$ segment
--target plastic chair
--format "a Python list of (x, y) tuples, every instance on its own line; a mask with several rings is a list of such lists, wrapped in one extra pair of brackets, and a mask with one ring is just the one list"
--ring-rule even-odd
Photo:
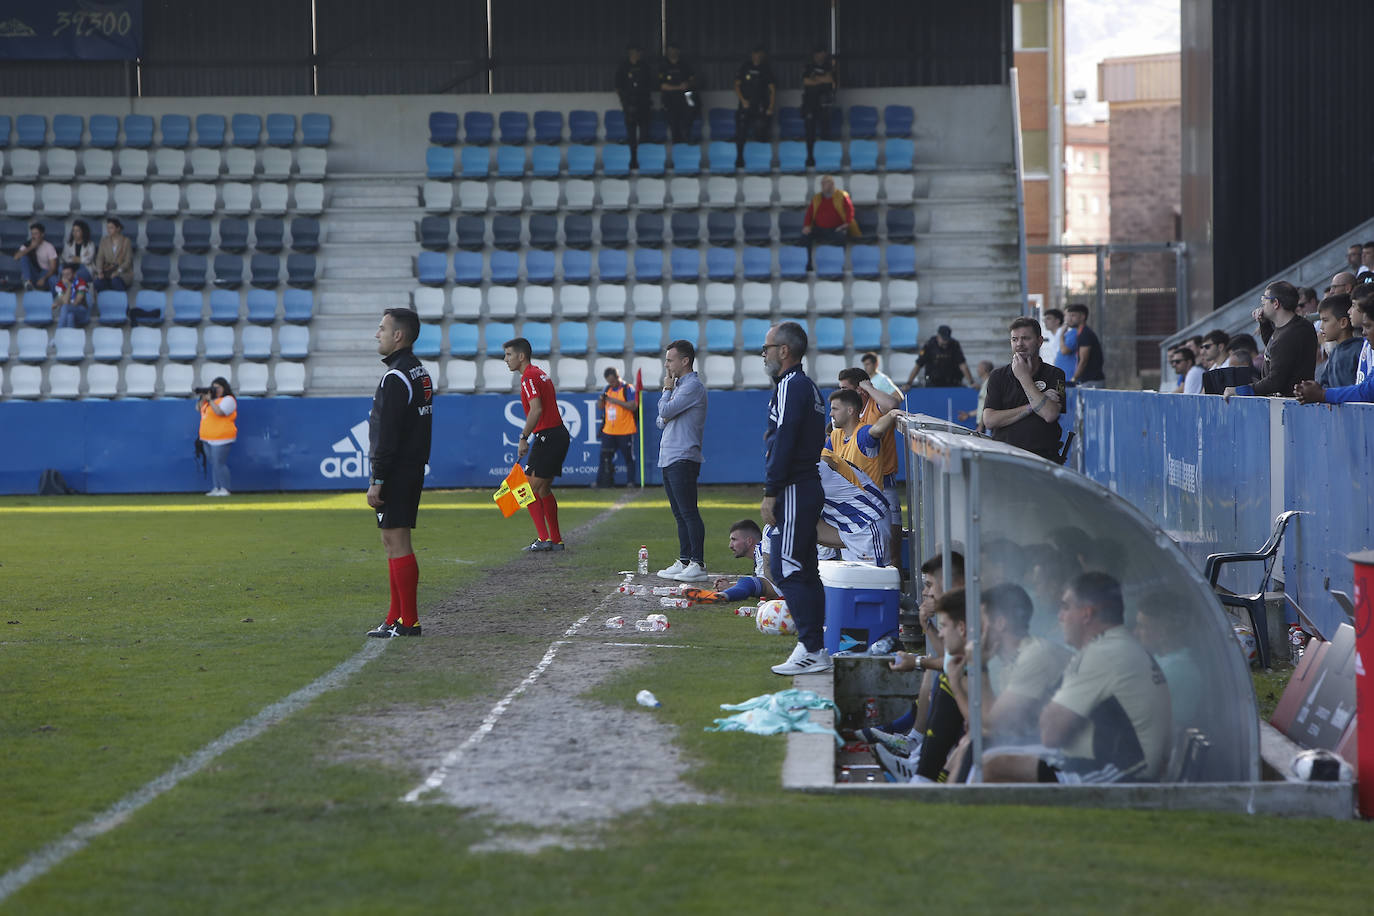
[(35, 192), (33, 187), (29, 185), (22, 185), (11, 182), (6, 184), (4, 190), (5, 208), (7, 213), (12, 216), (29, 216), (35, 212)]
[(912, 171), (914, 157), (914, 145), (910, 139), (896, 139), (889, 137), (884, 144), (884, 166), (887, 171)]
[(814, 146), (815, 167), (818, 173), (835, 172), (841, 169), (843, 157), (843, 146), (837, 141), (818, 140)]
[(72, 193), (71, 186), (63, 184), (48, 184), (42, 186), (40, 190), (40, 211), (47, 216), (64, 216), (70, 214)]
[(581, 179), (574, 179), (566, 182), (564, 186), (565, 203), (568, 209), (573, 210), (589, 211), (594, 208), (595, 194), (595, 185), (592, 181)]
[(273, 383), (273, 389), (277, 395), (303, 395), (305, 391), (305, 368), (302, 363), (282, 362), (272, 367)]
[[(705, 285), (704, 294), (707, 315), (733, 315), (736, 310), (736, 291), (734, 285), (729, 283), (712, 282)], [(675, 284), (670, 290), (670, 306), (673, 305), (672, 298), (679, 286)], [(752, 284), (758, 286), (763, 284)]]
[(529, 245), (536, 248), (552, 249), (557, 247), (558, 225), (557, 217), (552, 214), (544, 213), (532, 213), (529, 219)]
[(891, 242), (900, 241), (913, 241), (915, 237), (915, 215), (912, 209), (888, 208), (886, 212), (886, 220), (885, 235), (887, 240)]
[(268, 289), (274, 288), (279, 284), (281, 263), (279, 257), (273, 254), (265, 254), (259, 253), (251, 256), (249, 265), (250, 273), (250, 283), (253, 287)]
[(707, 275), (710, 280), (733, 280), (736, 273), (736, 253), (734, 249), (716, 248), (711, 248), (706, 251)]
[(545, 358), (552, 352), (552, 327), (548, 323), (525, 321), (521, 328), (521, 336), (525, 337), (531, 344), (532, 355)]
[(316, 279), (316, 259), (314, 255), (293, 253), (288, 255), (286, 260), (287, 276), (287, 283), (293, 287), (302, 288), (313, 287)]
[(419, 334), (411, 347), (416, 356), (424, 358), (437, 358), (441, 352), (442, 336), (442, 330), (439, 325), (422, 323)]
[(585, 318), (590, 312), (590, 292), (588, 286), (564, 285), (557, 289), (557, 313), (564, 317)]
[(86, 149), (82, 153), (81, 159), (83, 172), (86, 178), (91, 181), (108, 180), (112, 177), (114, 166), (114, 153), (107, 149)]
[(849, 135), (851, 142), (851, 157), (853, 141), (857, 139), (870, 139), (876, 136), (879, 116), (876, 107), (865, 105), (854, 105), (849, 107), (848, 113), (849, 125)]
[(597, 155), (596, 149), (591, 147), (582, 147), (574, 146), (567, 149), (567, 167), (569, 176), (582, 177), (588, 177), (593, 175), (596, 169)]
[(160, 146), (184, 149), (190, 145), (191, 122), (189, 116), (178, 114), (163, 114), (160, 121)]
[(622, 317), (626, 313), (627, 295), (626, 288), (621, 284), (601, 283), (596, 289), (595, 296), (598, 318)]
[(324, 184), (297, 181), (292, 187), (295, 209), (298, 213), (316, 215), (322, 212), (324, 208)]
[(196, 144), (200, 147), (218, 148), (224, 146), (226, 126), (224, 115), (206, 113), (197, 115), (195, 120), (196, 136)]
[(247, 313), (247, 319), (251, 324), (270, 325), (275, 322), (277, 309), (277, 298), (274, 290), (259, 289), (250, 289), (246, 295)]
[[(463, 215), (458, 217), (456, 221), (457, 247), (466, 250), (472, 250), (481, 251), (485, 246), (486, 224), (482, 217), (473, 215)], [(447, 226), (447, 218), (437, 218), (443, 220)]]
[(47, 121), (44, 116), (27, 114), (20, 115), (15, 119), (16, 141), (19, 146), (34, 149), (41, 148), (46, 145), (47, 133)]
[(470, 111), (464, 114), (464, 140), (466, 144), (486, 145), (492, 142), (495, 120), (490, 112)]
[(914, 112), (911, 106), (899, 105), (887, 105), (884, 109), (884, 132), (887, 138), (911, 136), (914, 119)]
[[(723, 140), (714, 140), (709, 143), (707, 150), (708, 167), (711, 174), (726, 174), (733, 175), (736, 169), (737, 151), (733, 142), (727, 142)], [(716, 134), (713, 129), (712, 136)]]
[(492, 227), (493, 247), (507, 249), (515, 249), (520, 247), (522, 243), (523, 226), (521, 218), (517, 215), (499, 214), (493, 218)]
[(805, 123), (799, 107), (791, 106), (779, 108), (779, 138), (784, 141), (791, 141), (802, 140), (805, 135)]
[(283, 317), (286, 322), (300, 324), (308, 323), (313, 318), (313, 294), (309, 289), (289, 288), (283, 292)]
[(534, 146), (531, 152), (531, 174), (538, 178), (555, 178), (559, 175), (562, 164), (562, 152), (558, 146)]
[(575, 144), (593, 144), (597, 141), (599, 124), (598, 117), (594, 111), (584, 110), (573, 110), (568, 114), (569, 142)]
[(548, 285), (554, 282), (556, 261), (554, 252), (546, 250), (534, 249), (528, 249), (525, 254), (526, 267), (525, 274), (527, 283)]
[(663, 327), (659, 322), (651, 321), (634, 321), (632, 328), (632, 346), (635, 353), (647, 354), (655, 354), (660, 352), (661, 336), (663, 332)]
[(784, 140), (778, 144), (779, 172), (792, 174), (805, 173), (807, 168), (805, 143), (793, 140)]
[(431, 112), (429, 116), (430, 143), (442, 146), (452, 146), (458, 143), (459, 120), (457, 113), (447, 112)]
[(530, 119), (527, 113), (520, 111), (501, 111), (498, 117), (501, 144), (522, 145), (527, 141), (530, 127)]
[(879, 259), (879, 247), (875, 245), (853, 245), (851, 249), (851, 273), (854, 278), (875, 279), (880, 276)]
[(629, 238), (629, 228), (628, 217), (622, 213), (603, 213), (599, 219), (600, 238), (603, 246), (615, 248), (624, 248), (628, 246)]
[[(44, 157), (47, 169), (47, 177), (49, 181), (70, 181), (75, 177), (77, 162), (76, 152), (71, 149), (56, 148), (47, 150), (45, 157)], [(90, 176), (92, 181), (97, 176)]]
[[(916, 273), (915, 260), (915, 249), (913, 245), (890, 244), (885, 247), (886, 273), (889, 278), (905, 278), (914, 277)], [(865, 278), (870, 275), (864, 273)], [(872, 276), (877, 276), (876, 272)]]
[(635, 251), (634, 255), (635, 273), (636, 281), (642, 283), (658, 283), (663, 281), (663, 254), (661, 250), (649, 248), (642, 248)]
[(498, 250), (492, 252), (490, 258), (490, 282), (494, 284), (515, 284), (519, 278), (519, 255), (516, 251)]
[(874, 317), (857, 317), (851, 320), (851, 330), (854, 349), (859, 352), (872, 350), (876, 351), (881, 347), (882, 327), (881, 319)]
[(603, 120), (604, 134), (604, 143), (609, 144), (623, 144), (627, 142), (627, 130), (623, 112), (619, 109), (610, 109), (605, 111)]
[(784, 279), (806, 279), (806, 249), (800, 246), (784, 246), (779, 249), (778, 256), (778, 275)]
[(589, 251), (574, 249), (565, 249), (562, 254), (562, 267), (563, 279), (565, 283), (580, 283), (584, 284), (590, 282), (591, 259)]
[(426, 151), (426, 176), (432, 179), (445, 179), (452, 178), (454, 174), (455, 158), (455, 152), (451, 148), (439, 146), (431, 146)]
[[(1223, 605), (1245, 610), (1249, 617), (1256, 638), (1259, 667), (1268, 668), (1270, 663), (1270, 653), (1266, 603), (1265, 598), (1279, 554), (1279, 548), (1288, 524), (1302, 512), (1290, 510), (1282, 513), (1275, 518), (1269, 538), (1257, 551), (1216, 553), (1208, 556), (1204, 565), (1204, 574)], [(1225, 565), (1243, 562), (1257, 562), (1261, 564), (1262, 574), (1255, 593), (1239, 595), (1218, 588), (1218, 580)]]
[[(175, 290), (172, 295), (172, 319), (175, 324), (187, 326), (199, 325), (203, 319), (204, 301), (200, 293), (190, 290)], [(100, 302), (101, 308), (103, 313), (110, 292), (101, 293)]]
[[(274, 218), (263, 218), (256, 220), (254, 226), (254, 246), (257, 251), (265, 253), (279, 253), (284, 246), (284, 239), (285, 233), (283, 220)], [(226, 247), (223, 243), (224, 224), (221, 222), (221, 248)]]
[(16, 149), (9, 153), (10, 177), (12, 181), (32, 182), (37, 180), (41, 170), (42, 158), (38, 152), (32, 150)]
[(302, 142), (303, 146), (318, 147), (325, 147), (330, 144), (332, 131), (332, 118), (329, 114), (321, 113), (306, 113), (301, 116)]
[(920, 342), (918, 319), (910, 316), (894, 316), (888, 319), (888, 329), (889, 345), (893, 350), (914, 351), (919, 348)]
[(623, 283), (627, 277), (628, 267), (628, 258), (624, 251), (609, 249), (602, 249), (598, 254), (598, 276), (604, 282), (610, 282)]
[(233, 358), (235, 351), (235, 332), (232, 327), (211, 325), (202, 329), (202, 343), (204, 351), (203, 355), (205, 359), (227, 361)]
[(694, 282), (701, 276), (700, 253), (694, 248), (674, 246), (670, 251), (670, 267), (673, 278), (678, 282)]
[(262, 126), (262, 118), (255, 114), (238, 113), (233, 115), (231, 119), (231, 142), (233, 146), (246, 148), (258, 146), (261, 140)]
[(747, 174), (767, 174), (771, 172), (772, 166), (772, 144), (753, 141), (747, 141), (744, 148), (744, 169)]
[(665, 173), (667, 156), (666, 147), (660, 143), (648, 143), (639, 145), (638, 152), (638, 172), (641, 177), (652, 176), (660, 176)]
[(864, 140), (851, 140), (849, 147), (850, 169), (855, 172), (871, 172), (877, 170), (878, 148), (876, 141), (866, 139)]
[(420, 243), (423, 248), (433, 251), (445, 251), (449, 248), (452, 223), (446, 217), (426, 216), (421, 218), (419, 226)]
[[(805, 316), (811, 298), (810, 291), (805, 282), (785, 281), (779, 285), (777, 300), (780, 313), (784, 315), (795, 316)], [(765, 312), (763, 308), (749, 308), (749, 312)]]
[(274, 147), (291, 147), (295, 144), (296, 124), (296, 118), (294, 114), (284, 113), (269, 113), (266, 120), (267, 145)]
[(669, 182), (669, 194), (674, 209), (693, 209), (699, 206), (701, 201), (702, 189), (700, 179), (691, 177), (674, 177)]
[(843, 277), (845, 264), (845, 249), (839, 246), (821, 245), (815, 247), (814, 256), (815, 273), (818, 278), (835, 279)]
[[(165, 289), (170, 283), (171, 262), (169, 256), (152, 254), (144, 254), (140, 260), (140, 285), (147, 288), (156, 289)], [(104, 301), (109, 291), (100, 295), (100, 305), (103, 314), (104, 308)]]
[(516, 179), (522, 178), (525, 172), (526, 160), (526, 153), (523, 146), (502, 146), (497, 148), (497, 173), (499, 177)]
[(214, 271), (214, 285), (221, 288), (236, 289), (242, 285), (243, 279), (243, 260), (241, 256), (230, 254), (215, 255), (213, 263)]
[(450, 182), (428, 181), (422, 186), (422, 203), (425, 210), (431, 212), (447, 212), (453, 210), (454, 186)]
[(608, 176), (624, 176), (629, 174), (630, 155), (628, 147), (617, 145), (608, 145), (602, 149), (602, 165), (603, 173)]
[(733, 142), (735, 138), (735, 110), (726, 108), (711, 108), (708, 113), (709, 134), (712, 141), (722, 141)]
[(146, 149), (152, 145), (154, 130), (154, 121), (151, 116), (139, 114), (125, 115), (123, 126), (124, 138), (124, 147), (129, 148)]
[(678, 211), (671, 213), (670, 224), (674, 246), (694, 246), (700, 241), (700, 221), (698, 213)]
[(501, 322), (488, 322), (486, 326), (485, 340), (486, 344), (486, 355), (497, 358), (503, 354), (503, 342), (517, 336), (513, 324)]
[(770, 248), (747, 247), (743, 248), (743, 273), (746, 280), (766, 280), (771, 278), (772, 272), (772, 253)]
[(540, 110), (535, 112), (533, 117), (534, 141), (537, 144), (559, 145), (562, 140), (564, 118), (561, 111)]
[(737, 201), (739, 187), (735, 178), (728, 176), (712, 176), (706, 180), (706, 204), (710, 207), (734, 207)]
[[(212, 290), (209, 297), (210, 307), (209, 319), (211, 323), (221, 325), (232, 325), (238, 322), (240, 311), (240, 298), (238, 292), (225, 290)], [(171, 337), (169, 332), (169, 342)]]
[(699, 144), (675, 144), (672, 148), (672, 169), (676, 175), (685, 176), (693, 176), (699, 174), (701, 167), (702, 150)]
[(454, 257), (454, 282), (461, 285), (481, 285), (484, 274), (484, 258), (481, 252), (459, 250)]

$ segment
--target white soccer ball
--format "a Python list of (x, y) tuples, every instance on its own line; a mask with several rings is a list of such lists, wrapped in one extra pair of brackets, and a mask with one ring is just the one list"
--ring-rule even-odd
[(1250, 627), (1242, 625), (1235, 625), (1233, 629), (1237, 642), (1243, 655), (1249, 664), (1254, 665), (1258, 660), (1258, 646), (1255, 634)]
[(774, 599), (761, 604), (755, 616), (756, 626), (759, 632), (770, 635), (794, 635), (796, 631), (795, 625), (786, 604), (785, 600), (779, 599)]
[(1293, 774), (1301, 781), (1351, 781), (1353, 777), (1353, 770), (1349, 763), (1337, 754), (1325, 749), (1309, 749), (1295, 756), (1292, 765)]

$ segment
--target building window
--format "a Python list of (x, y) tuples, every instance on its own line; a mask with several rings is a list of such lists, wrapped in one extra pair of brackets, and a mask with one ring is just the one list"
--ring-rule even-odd
[(1086, 195), (1079, 195), (1078, 200), (1078, 209), (1081, 214), (1087, 213), (1088, 207), (1087, 199)]
[(1099, 196), (1093, 195), (1090, 201), (1090, 212), (1094, 215), (1100, 214), (1101, 210), (1101, 200)]
[(1101, 171), (1101, 152), (1095, 151), (1092, 156), (1092, 167), (1094, 172), (1098, 172)]

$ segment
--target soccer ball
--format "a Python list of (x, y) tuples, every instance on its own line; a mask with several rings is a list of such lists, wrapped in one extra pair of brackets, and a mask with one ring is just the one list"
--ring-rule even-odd
[(759, 632), (770, 635), (794, 635), (796, 631), (795, 625), (786, 604), (785, 600), (775, 599), (763, 603), (759, 608), (755, 616), (756, 626)]
[(1232, 628), (1241, 651), (1249, 664), (1254, 665), (1258, 660), (1258, 645), (1254, 632), (1250, 627), (1238, 624)]
[(1292, 770), (1295, 777), (1303, 781), (1349, 781), (1353, 779), (1353, 771), (1349, 763), (1333, 752), (1323, 749), (1310, 749), (1297, 755), (1292, 762)]

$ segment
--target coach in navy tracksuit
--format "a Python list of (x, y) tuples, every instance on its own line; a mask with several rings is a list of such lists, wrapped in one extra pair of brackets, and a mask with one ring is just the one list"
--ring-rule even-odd
[(771, 575), (774, 583), (784, 597), (798, 632), (799, 642), (786, 662), (771, 668), (778, 675), (795, 675), (829, 670), (833, 664), (823, 644), (825, 597), (819, 574), (817, 552), (817, 527), (825, 499), (816, 462), (824, 441), (825, 406), (817, 387), (800, 366), (808, 346), (806, 331), (796, 322), (783, 322), (768, 330), (763, 349), (764, 366), (775, 382), (765, 442), (765, 496), (761, 505), (761, 520), (776, 527), (770, 538)]

